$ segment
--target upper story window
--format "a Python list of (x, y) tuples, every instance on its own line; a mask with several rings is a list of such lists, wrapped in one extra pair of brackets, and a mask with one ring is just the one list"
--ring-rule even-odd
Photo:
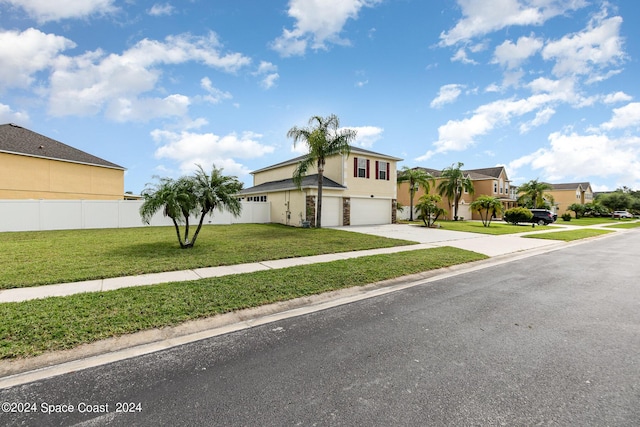
[(357, 156), (354, 160), (354, 177), (365, 178), (369, 178), (370, 176), (369, 170), (370, 162), (367, 158), (358, 158)]
[(390, 163), (385, 161), (376, 161), (376, 179), (383, 180), (389, 180), (390, 168)]
[(493, 191), (495, 193), (493, 194), (498, 193), (498, 183), (499, 182), (495, 181), (493, 183)]
[(504, 183), (501, 179), (499, 182), (499, 194), (503, 194), (504, 188)]

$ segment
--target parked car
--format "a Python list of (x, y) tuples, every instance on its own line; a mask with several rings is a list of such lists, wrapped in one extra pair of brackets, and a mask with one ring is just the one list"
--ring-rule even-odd
[(629, 211), (623, 210), (625, 211), (614, 211), (612, 214), (612, 218), (616, 219), (629, 218), (633, 218), (633, 215), (628, 212)]
[(556, 221), (557, 215), (548, 210), (544, 209), (529, 209), (533, 215), (532, 219), (529, 221), (540, 225), (547, 225)]

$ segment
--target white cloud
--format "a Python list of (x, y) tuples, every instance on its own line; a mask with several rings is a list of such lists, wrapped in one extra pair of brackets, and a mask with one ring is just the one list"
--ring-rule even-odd
[(54, 0), (0, 0), (0, 3), (10, 4), (16, 7), (20, 7), (31, 17), (39, 22), (56, 21), (73, 18), (83, 18), (94, 15), (115, 13), (118, 9), (114, 6), (115, 0)]
[(275, 147), (262, 144), (259, 141), (262, 135), (251, 132), (245, 132), (240, 135), (233, 133), (223, 136), (216, 135), (212, 133), (196, 133), (185, 131), (179, 133), (157, 129), (151, 132), (151, 136), (160, 146), (155, 153), (155, 157), (159, 159), (168, 159), (178, 162), (181, 172), (186, 173), (193, 171), (196, 164), (201, 164), (206, 171), (214, 163), (218, 168), (223, 167), (226, 173), (234, 175), (244, 175), (250, 172), (247, 168), (235, 160), (237, 158), (244, 159), (260, 157), (273, 152)]
[(275, 86), (276, 82), (279, 78), (280, 77), (278, 73), (271, 73), (264, 77), (261, 82), (261, 86), (265, 89), (269, 89)]
[(629, 101), (633, 99), (632, 96), (629, 95), (621, 91), (620, 91), (606, 95), (603, 99), (604, 104), (612, 104), (621, 102), (625, 102)]
[(535, 118), (528, 122), (521, 124), (520, 129), (520, 133), (522, 134), (526, 133), (533, 128), (540, 126), (547, 123), (550, 119), (556, 112), (553, 108), (547, 107), (537, 112)]
[(438, 96), (431, 101), (430, 106), (433, 108), (439, 108), (446, 104), (451, 103), (456, 101), (465, 86), (460, 84), (448, 84), (440, 87), (439, 91)]
[(109, 104), (105, 114), (109, 119), (120, 122), (126, 122), (130, 121), (141, 122), (145, 122), (152, 118), (172, 117), (176, 117), (186, 116), (190, 102), (189, 98), (183, 95), (178, 94), (174, 94), (163, 98), (121, 98), (114, 100)]
[[(74, 57), (61, 56), (55, 61), (54, 70), (51, 76), (50, 101), (50, 113), (57, 116), (70, 115), (94, 115), (107, 108), (111, 117), (135, 117), (143, 120), (144, 112), (131, 112), (130, 108), (149, 106), (147, 101), (138, 101), (140, 95), (154, 90), (162, 75), (160, 66), (197, 62), (227, 72), (234, 72), (250, 63), (250, 59), (238, 53), (222, 54), (220, 44), (215, 34), (211, 33), (206, 37), (198, 37), (187, 34), (167, 37), (163, 42), (154, 40), (144, 39), (120, 55), (116, 54), (108, 55), (99, 50)], [(175, 96), (162, 102), (165, 107), (177, 107), (183, 102), (175, 103)], [(148, 112), (147, 119), (164, 110), (164, 108), (151, 108)], [(125, 110), (121, 113), (115, 112), (119, 105)], [(173, 108), (174, 114), (179, 111)], [(156, 105), (159, 100), (152, 102)]]
[(619, 129), (633, 127), (640, 127), (640, 103), (635, 101), (634, 103), (630, 103), (623, 107), (619, 108), (613, 109), (613, 116), (611, 120), (601, 125), (601, 128), (608, 130), (615, 129)]
[(542, 49), (542, 57), (546, 60), (554, 60), (553, 73), (559, 77), (571, 75), (592, 75), (588, 77), (593, 81), (597, 81), (605, 77), (599, 74), (604, 68), (621, 63), (625, 55), (622, 49), (622, 39), (620, 35), (620, 27), (622, 23), (622, 18), (618, 16), (605, 19), (600, 15), (590, 21), (586, 29), (580, 32), (565, 36), (559, 40), (550, 42)]
[(452, 63), (453, 62), (461, 62), (467, 64), (477, 64), (477, 62), (473, 60), (468, 58), (465, 48), (461, 48), (456, 51), (456, 52), (451, 58)]
[(634, 136), (618, 139), (613, 139), (605, 135), (580, 135), (576, 133), (565, 134), (558, 132), (549, 135), (549, 147), (540, 149), (535, 152), (512, 161), (509, 165), (509, 170), (515, 171), (524, 166), (528, 166), (533, 170), (542, 170), (542, 179), (554, 182), (587, 179), (592, 176), (609, 177), (618, 177), (621, 182), (640, 182), (640, 138)]
[(340, 34), (348, 19), (357, 19), (360, 10), (365, 7), (372, 7), (381, 2), (380, 0), (289, 0), (288, 15), (296, 20), (293, 30), (283, 29), (283, 34), (271, 43), (271, 47), (281, 55), (285, 57), (304, 54), (309, 46), (313, 49), (327, 49), (327, 43), (342, 44), (348, 44), (348, 41), (340, 38)]
[[(508, 99), (498, 100), (481, 106), (476, 109), (471, 117), (460, 120), (450, 120), (438, 128), (439, 140), (433, 143), (435, 150), (430, 150), (417, 160), (425, 160), (438, 153), (443, 153), (451, 151), (463, 151), (476, 144), (476, 138), (488, 133), (496, 127), (508, 124), (513, 117), (519, 117), (544, 108), (553, 103), (565, 100), (567, 93), (558, 92), (554, 93), (538, 93), (524, 99)], [(540, 122), (550, 115), (553, 110), (547, 108), (529, 124), (529, 126)]]
[(582, 0), (567, 1), (563, 0), (486, 0), (482, 1), (472, 0), (458, 0), (463, 17), (451, 30), (440, 34), (440, 44), (444, 46), (451, 46), (510, 26), (541, 25), (549, 19), (569, 11), (578, 9), (586, 5), (586, 1)]
[(44, 33), (34, 28), (30, 28), (21, 32), (13, 31), (0, 31), (0, 65), (0, 90), (5, 88), (14, 87), (26, 88), (34, 82), (34, 74), (49, 68), (61, 51), (77, 46), (72, 41), (63, 37)]
[(543, 47), (543, 42), (541, 39), (533, 37), (520, 37), (515, 44), (508, 40), (507, 40), (495, 48), (494, 54), (493, 63), (497, 63), (508, 69), (513, 69), (519, 67), (522, 62), (539, 51)]
[(384, 130), (383, 128), (372, 126), (364, 126), (360, 127), (348, 127), (343, 129), (351, 129), (356, 131), (357, 135), (353, 145), (358, 146), (364, 148), (371, 148), (374, 144), (377, 141), (381, 138)]
[(211, 80), (207, 77), (201, 78), (201, 87), (207, 91), (208, 95), (203, 99), (214, 104), (218, 104), (224, 100), (231, 99), (234, 97), (228, 92), (223, 91), (213, 86)]
[(158, 4), (154, 4), (148, 12), (150, 16), (168, 16), (173, 14), (175, 10), (175, 9), (172, 5), (168, 3), (162, 4), (156, 3)]
[(29, 121), (29, 117), (28, 113), (15, 111), (8, 105), (0, 103), (0, 123), (13, 123), (21, 125), (27, 125)]
[(253, 75), (261, 77), (260, 85), (265, 89), (269, 89), (275, 86), (277, 80), (279, 79), (280, 75), (277, 73), (278, 67), (270, 62), (265, 61), (261, 61), (257, 71), (253, 73)]

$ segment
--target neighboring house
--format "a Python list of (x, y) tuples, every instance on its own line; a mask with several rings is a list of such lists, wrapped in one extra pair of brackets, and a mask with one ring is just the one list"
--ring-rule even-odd
[[(324, 173), (322, 205), (322, 226), (334, 226), (388, 224), (396, 222), (396, 200), (397, 190), (396, 183), (397, 163), (401, 159), (352, 146), (349, 156), (338, 155), (327, 158)], [(244, 201), (258, 203), (270, 203), (272, 222), (297, 226), (308, 220), (314, 226), (317, 200), (317, 172), (315, 168), (311, 169), (298, 189), (292, 178), (299, 161), (306, 156), (302, 156), (252, 172), (254, 186), (241, 191), (240, 196)]]
[[(474, 194), (463, 192), (461, 199), (458, 206), (458, 216), (467, 219), (481, 219), (479, 214), (471, 211), (470, 204), (480, 196), (485, 195), (496, 197), (501, 200), (505, 210), (516, 206), (516, 197), (503, 166), (488, 168), (463, 170), (465, 177), (471, 178), (474, 188)], [(398, 203), (408, 208), (410, 201), (408, 182), (398, 184)], [(435, 179), (435, 185), (431, 186), (430, 194), (437, 194), (437, 189), (442, 171), (428, 168), (419, 168), (432, 175)], [(446, 218), (453, 219), (453, 200), (449, 201), (445, 196), (440, 206), (449, 212)], [(415, 194), (414, 205), (418, 203), (419, 198), (424, 194), (424, 189), (420, 188)], [(403, 216), (409, 217), (409, 212), (404, 212)]]
[(592, 203), (594, 200), (594, 194), (589, 182), (584, 182), (580, 183), (570, 183), (548, 184), (553, 188), (545, 192), (553, 197), (555, 210), (558, 215), (564, 214), (569, 206), (573, 204), (583, 204)]
[(120, 166), (14, 124), (0, 125), (0, 199), (59, 199), (76, 200), (81, 199), (104, 200), (124, 200), (124, 168)]

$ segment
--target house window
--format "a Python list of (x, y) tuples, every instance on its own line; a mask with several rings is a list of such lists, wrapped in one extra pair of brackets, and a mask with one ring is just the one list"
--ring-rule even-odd
[(497, 181), (494, 181), (493, 184), (493, 190), (494, 194), (498, 192), (498, 185)]
[(357, 156), (354, 160), (354, 177), (365, 178), (369, 178), (369, 170), (370, 160), (363, 158), (357, 158)]
[(381, 161), (376, 161), (376, 179), (381, 180), (389, 180), (389, 176), (390, 166), (389, 162)]
[(502, 180), (500, 180), (499, 186), (500, 184), (499, 193), (502, 194), (503, 194), (504, 184)]

